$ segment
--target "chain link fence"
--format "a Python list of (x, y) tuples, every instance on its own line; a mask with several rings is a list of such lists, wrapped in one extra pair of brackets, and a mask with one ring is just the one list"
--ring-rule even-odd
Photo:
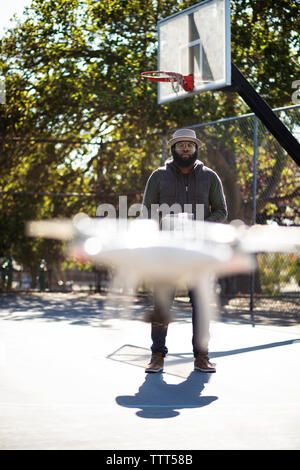
[[(300, 225), (300, 168), (286, 153), (258, 118), (253, 114), (191, 126), (203, 143), (200, 158), (206, 165), (214, 169), (219, 175), (223, 183), (229, 211), (229, 221), (239, 219), (248, 224), (274, 224), (290, 226)], [(257, 255), (258, 268), (254, 275), (246, 276), (237, 276), (220, 280), (222, 302), (235, 309), (240, 308), (241, 311), (272, 312), (286, 312), (290, 314), (300, 314), (300, 257), (293, 254), (271, 253)], [(296, 138), (300, 138), (300, 105), (274, 110)], [(163, 142), (167, 141), (173, 131), (166, 131)], [(163, 148), (163, 159), (168, 157), (165, 144)]]

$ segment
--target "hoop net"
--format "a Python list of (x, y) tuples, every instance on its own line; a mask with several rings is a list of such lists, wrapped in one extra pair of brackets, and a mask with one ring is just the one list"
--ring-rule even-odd
[(154, 81), (166, 82), (170, 82), (173, 90), (176, 93), (180, 92), (180, 86), (187, 92), (193, 90), (193, 74), (185, 76), (179, 73), (174, 72), (154, 71), (148, 71), (146, 72), (142, 72), (141, 75), (144, 78)]

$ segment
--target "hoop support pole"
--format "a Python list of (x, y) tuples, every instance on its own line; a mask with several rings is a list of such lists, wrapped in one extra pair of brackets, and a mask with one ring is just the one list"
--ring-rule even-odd
[[(232, 62), (232, 89), (228, 88), (228, 91), (237, 91), (242, 98), (270, 132), (275, 137), (279, 143), (293, 159), (298, 166), (300, 166), (300, 144), (298, 141), (276, 114), (264, 100), (256, 91), (236, 66)], [(225, 87), (222, 91), (226, 91)]]

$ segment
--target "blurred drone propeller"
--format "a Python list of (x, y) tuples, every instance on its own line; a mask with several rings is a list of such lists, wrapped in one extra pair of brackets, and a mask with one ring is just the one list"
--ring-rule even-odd
[(68, 241), (73, 239), (75, 231), (74, 230), (74, 224), (72, 220), (68, 219), (52, 219), (54, 220), (49, 220), (31, 221), (27, 223), (26, 228), (26, 235), (33, 237), (46, 238), (62, 240), (66, 240)]
[(254, 225), (244, 231), (240, 239), (240, 250), (241, 250), (247, 253), (270, 252), (295, 252), (300, 251), (300, 227), (286, 227), (274, 225)]

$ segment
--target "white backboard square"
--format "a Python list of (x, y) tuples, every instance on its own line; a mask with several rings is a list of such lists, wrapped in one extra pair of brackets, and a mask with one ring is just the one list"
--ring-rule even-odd
[(186, 75), (193, 74), (194, 82), (194, 90), (186, 93), (182, 88), (176, 93), (169, 82), (158, 82), (158, 103), (164, 103), (206, 91), (222, 88), (231, 84), (231, 56), (230, 23), (230, 0), (205, 0), (200, 3), (158, 22), (158, 70), (166, 72), (177, 72)]

